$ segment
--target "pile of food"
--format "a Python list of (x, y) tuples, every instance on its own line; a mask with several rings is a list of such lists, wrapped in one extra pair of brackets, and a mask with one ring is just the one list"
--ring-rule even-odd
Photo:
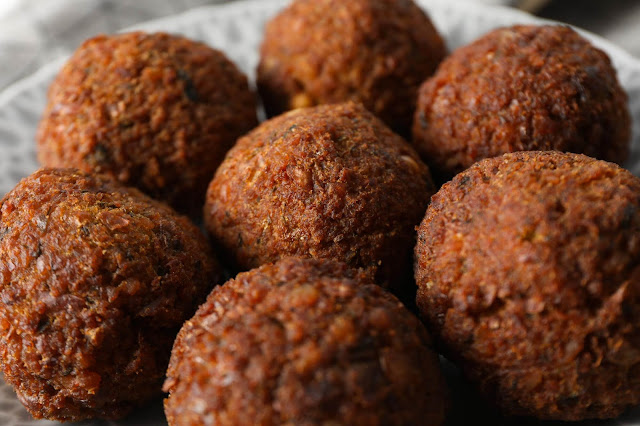
[[(607, 55), (568, 27), (547, 25), (499, 28), (450, 53), (426, 13), (410, 0), (295, 0), (266, 25), (257, 72), (257, 93), (252, 92), (246, 76), (220, 51), (178, 35), (138, 32), (94, 37), (78, 48), (51, 85), (37, 136), (38, 158), (43, 167), (22, 181), (0, 201), (0, 366), (4, 377), (33, 417), (67, 421), (122, 418), (148, 400), (165, 396), (165, 414), (170, 425), (241, 424), (445, 424), (454, 402), (438, 356), (455, 363), (477, 395), (505, 416), (557, 420), (612, 419), (640, 402), (640, 180), (622, 167), (630, 151), (631, 123), (626, 96)], [(256, 112), (261, 101), (269, 118), (259, 124)]]

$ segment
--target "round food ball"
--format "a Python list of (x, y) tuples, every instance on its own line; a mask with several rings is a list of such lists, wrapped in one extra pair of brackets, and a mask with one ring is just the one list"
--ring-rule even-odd
[(425, 12), (411, 0), (296, 0), (268, 23), (260, 52), (260, 61), (257, 72), (258, 88), (268, 115), (273, 116), (291, 109), (327, 103), (354, 101), (362, 103), (394, 130), (405, 136), (409, 136), (418, 87), (433, 72), (446, 53), (443, 41)]
[(394, 297), (373, 283), (368, 275), (348, 268), (344, 263), (327, 260), (286, 258), (242, 274), (214, 290), (192, 319), (186, 322), (176, 339), (164, 388), (170, 395), (165, 401), (165, 412), (170, 425), (236, 424), (293, 424), (440, 425), (444, 421), (448, 394), (436, 353), (432, 350), (430, 338), (421, 323)]
[(446, 181), (478, 160), (516, 151), (553, 150), (581, 153), (600, 159), (623, 164), (629, 153), (631, 123), (626, 94), (618, 82), (616, 72), (606, 54), (595, 47), (568, 26), (516, 26), (494, 30), (476, 41), (453, 52), (441, 65), (436, 73), (421, 86), (414, 120), (413, 142), (438, 181)]
[(288, 255), (341, 260), (354, 267), (363, 267), (375, 272), (379, 282), (387, 287), (403, 284), (403, 277), (411, 277), (412, 250), (415, 244), (415, 227), (424, 215), (431, 195), (434, 191), (428, 170), (412, 147), (359, 104), (348, 103), (336, 105), (325, 105), (292, 111), (267, 121), (239, 140), (229, 152), (209, 186), (204, 212), (204, 221), (211, 236), (238, 269), (249, 269)]
[(85, 41), (63, 67), (49, 89), (48, 102), (37, 132), (38, 158), (42, 165), (53, 167), (75, 167), (84, 171), (106, 174), (127, 185), (136, 187), (152, 197), (166, 202), (182, 213), (200, 215), (207, 186), (224, 155), (238, 137), (257, 125), (256, 100), (248, 86), (247, 79), (224, 54), (205, 45), (176, 35), (135, 32), (115, 35), (102, 35)]
[(625, 409), (640, 402), (640, 179), (616, 165), (581, 155), (548, 151), (512, 153), (478, 162), (446, 184), (436, 194), (418, 231), (415, 270), (418, 287), (417, 304), (445, 354), (457, 363), (476, 386), (506, 414), (532, 416), (542, 419), (569, 420), (616, 417)]
[(92, 176), (72, 169), (41, 169), (22, 181), (0, 201), (0, 366), (7, 382), (11, 384), (20, 400), (34, 417), (70, 421), (92, 418), (114, 419), (124, 416), (135, 406), (159, 394), (175, 336), (186, 319), (190, 318), (216, 282), (219, 269), (201, 232), (186, 217), (180, 216), (167, 206), (103, 177)]

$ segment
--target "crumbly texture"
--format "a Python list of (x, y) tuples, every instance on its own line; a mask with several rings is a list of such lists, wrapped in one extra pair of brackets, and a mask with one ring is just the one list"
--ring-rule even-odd
[(592, 45), (573, 30), (565, 26), (514, 26), (495, 30), (468, 45), (455, 50), (441, 65), (435, 75), (421, 86), (414, 119), (413, 134), (414, 144), (431, 169), (437, 181), (446, 181), (478, 160), (514, 151), (547, 150), (581, 153), (596, 158), (623, 164), (629, 153), (631, 123), (626, 94), (619, 83), (616, 72), (606, 54)]
[(290, 109), (328, 103), (351, 101), (360, 102), (403, 136), (409, 137), (418, 87), (433, 72), (446, 53), (443, 41), (427, 15), (411, 0), (297, 0), (268, 22), (260, 54), (260, 61), (257, 72), (257, 84), (268, 114), (272, 116)]
[(418, 287), (418, 306), (444, 353), (460, 365), (472, 382), (506, 414), (532, 416), (543, 419), (572, 420), (616, 417), (626, 408), (640, 403), (640, 257), (640, 179), (616, 165), (581, 155), (552, 152), (522, 152), (480, 161), (445, 185), (436, 194), (418, 231), (415, 270)]
[(159, 396), (174, 339), (185, 320), (191, 317), (217, 280), (219, 270), (203, 235), (187, 218), (178, 215), (168, 207), (145, 196), (137, 190), (125, 188), (106, 178), (92, 176), (70, 169), (41, 169), (22, 181), (0, 201), (0, 363), (6, 381), (12, 385), (20, 400), (34, 417), (67, 421), (91, 418), (120, 418), (143, 401)]
[(221, 165), (211, 183), (207, 194), (204, 217), (207, 229), (221, 249), (239, 269), (249, 269), (288, 255), (319, 258), (331, 258), (374, 271), (380, 283), (395, 290), (410, 289), (404, 278), (412, 278), (411, 253), (415, 243), (415, 227), (423, 217), (431, 195), (434, 191), (428, 170), (411, 146), (360, 105), (348, 103), (336, 105), (326, 105), (293, 111), (265, 122), (237, 142)]
[(170, 425), (190, 426), (211, 424), (230, 425), (338, 425), (391, 425), (442, 424), (448, 402), (448, 394), (436, 353), (432, 350), (430, 339), (421, 323), (394, 297), (373, 283), (367, 274), (349, 269), (344, 263), (326, 260), (287, 258), (238, 275), (222, 286), (216, 288), (191, 320), (186, 322), (175, 342), (164, 388), (170, 395), (165, 401), (165, 411)]
[(224, 54), (205, 45), (176, 35), (136, 32), (124, 34), (98, 36), (84, 42), (61, 70), (49, 89), (47, 104), (37, 132), (38, 158), (42, 165), (53, 167), (75, 167), (85, 171), (107, 174), (127, 185), (136, 187), (154, 198), (167, 202), (179, 211), (197, 216), (201, 211), (207, 186), (219, 164), (236, 139), (257, 125), (256, 98), (249, 88), (246, 77)]

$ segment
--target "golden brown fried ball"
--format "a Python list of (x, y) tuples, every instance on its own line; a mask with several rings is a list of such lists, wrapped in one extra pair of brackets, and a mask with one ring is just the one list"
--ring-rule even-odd
[(193, 318), (185, 323), (176, 340), (164, 388), (170, 395), (165, 401), (165, 411), (170, 425), (192, 426), (210, 424), (233, 425), (321, 425), (334, 424), (357, 425), (441, 425), (449, 399), (436, 353), (431, 348), (430, 339), (423, 326), (397, 299), (373, 283), (367, 274), (349, 269), (344, 263), (328, 260), (287, 258), (241, 274), (215, 289)]
[(430, 329), (445, 354), (457, 363), (473, 383), (507, 415), (533, 416), (542, 419), (573, 420), (616, 417), (625, 409), (640, 402), (640, 195), (640, 179), (616, 165), (581, 155), (549, 151), (513, 153), (480, 161), (443, 186), (434, 197), (418, 232), (415, 271), (419, 288), (417, 302)]
[(362, 103), (394, 130), (405, 136), (409, 136), (418, 87), (433, 72), (446, 53), (444, 43), (426, 13), (411, 0), (296, 0), (268, 23), (260, 53), (261, 57), (257, 73), (258, 88), (268, 114), (273, 116), (290, 109), (351, 100)]
[(437, 181), (446, 181), (478, 160), (514, 151), (553, 150), (581, 153), (597, 158), (622, 164), (628, 157), (631, 123), (626, 94), (618, 82), (616, 72), (606, 54), (567, 26), (516, 26), (494, 30), (476, 41), (453, 52), (441, 65), (436, 73), (421, 86), (414, 120), (413, 135), (414, 144), (431, 169)]
[(136, 406), (159, 394), (175, 336), (185, 320), (191, 317), (217, 280), (219, 269), (202, 233), (185, 217), (178, 215), (170, 208), (145, 196), (137, 190), (123, 187), (107, 178), (90, 176), (72, 169), (41, 169), (22, 181), (0, 201), (0, 365), (6, 381), (13, 386), (20, 400), (34, 417), (66, 421), (93, 418), (120, 418)]
[(161, 33), (133, 33), (99, 36), (85, 41), (64, 66), (49, 89), (47, 106), (38, 129), (38, 158), (42, 165), (54, 167), (75, 167), (85, 171), (107, 174), (128, 185), (137, 187), (152, 197), (167, 202), (182, 213), (200, 214), (207, 186), (220, 162), (235, 140), (257, 124), (255, 95), (249, 90), (246, 77), (222, 53), (203, 44), (180, 36)]
[(433, 188), (428, 170), (410, 145), (359, 104), (348, 103), (336, 105), (325, 105), (292, 111), (263, 123), (236, 143), (222, 163), (209, 187), (204, 212), (204, 221), (211, 236), (236, 267), (246, 270), (288, 255), (341, 260), (352, 266), (366, 268), (376, 273), (380, 283), (398, 290), (411, 288), (402, 281), (406, 277), (411, 278), (411, 254), (415, 241), (415, 227), (424, 215)]

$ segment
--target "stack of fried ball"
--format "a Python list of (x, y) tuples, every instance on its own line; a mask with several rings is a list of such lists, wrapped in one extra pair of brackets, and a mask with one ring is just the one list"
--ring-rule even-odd
[(420, 87), (413, 127), (413, 142), (433, 172), (438, 182), (443, 183), (481, 159), (515, 151), (552, 150), (580, 153), (622, 165), (628, 156), (631, 133), (631, 123), (626, 94), (618, 82), (615, 70), (608, 56), (569, 27), (547, 25), (543, 26), (516, 26), (497, 29), (458, 49), (443, 61), (435, 74)]
[(531, 151), (512, 153), (479, 161), (444, 185), (434, 197), (419, 228), (415, 257), (415, 273), (419, 288), (417, 300), (421, 312), (444, 354), (456, 362), (487, 399), (497, 404), (505, 414), (531, 416), (542, 419), (569, 420), (616, 417), (624, 410), (640, 402), (640, 179), (615, 164), (578, 154)]
[(63, 67), (49, 88), (48, 102), (37, 132), (38, 158), (42, 165), (50, 167), (70, 167), (108, 175), (126, 185), (137, 187), (147, 194), (169, 204), (179, 211), (195, 217), (199, 215), (207, 186), (217, 167), (236, 139), (257, 124), (256, 98), (249, 88), (246, 76), (221, 52), (201, 43), (180, 36), (161, 33), (135, 32), (108, 36), (102, 35), (85, 41)]
[(2, 199), (0, 211), (0, 364), (5, 380), (13, 386), (20, 400), (34, 416), (67, 421), (88, 418), (120, 418), (140, 403), (158, 395), (169, 359), (169, 353), (178, 330), (204, 300), (222, 273), (204, 237), (196, 226), (164, 204), (151, 199), (135, 189), (124, 187), (106, 177), (88, 174), (72, 169), (41, 169), (22, 181)]
[[(211, 424), (443, 424), (452, 403), (437, 352), (456, 364), (474, 389), (504, 415), (553, 420), (612, 418), (640, 401), (640, 180), (619, 166), (628, 157), (631, 124), (626, 95), (606, 54), (564, 26), (518, 26), (498, 29), (450, 53), (427, 15), (411, 0), (295, 0), (267, 24), (257, 71), (257, 88), (270, 119), (258, 124), (256, 98), (245, 75), (221, 52), (182, 36), (139, 32), (92, 38), (79, 47), (53, 83), (37, 135), (38, 157), (45, 167), (25, 179), (0, 201), (0, 368), (33, 416), (61, 420), (120, 417), (165, 390), (165, 414), (171, 426)], [(224, 275), (236, 277), (215, 288)]]
[(410, 145), (359, 104), (347, 103), (298, 109), (284, 114), (263, 123), (247, 135), (239, 139), (217, 171), (207, 193), (204, 214), (206, 227), (216, 244), (229, 254), (231, 263), (242, 270), (258, 266), (286, 255), (336, 259), (371, 271), (382, 285), (403, 294), (413, 285), (407, 281), (406, 274), (411, 272), (411, 252), (415, 242), (415, 227), (421, 220), (434, 190), (428, 169)]
[(436, 353), (432, 350), (430, 340), (422, 324), (394, 297), (375, 284), (368, 274), (349, 269), (345, 263), (322, 259), (285, 258), (240, 274), (236, 278), (215, 289), (193, 318), (184, 325), (176, 340), (164, 388), (171, 394), (164, 404), (169, 425), (230, 424), (359, 424), (378, 425), (443, 424), (448, 396)]
[(412, 1), (401, 0), (297, 0), (268, 22), (260, 52), (260, 62), (257, 69), (257, 84), (267, 112), (271, 117), (290, 109), (313, 106), (319, 104), (352, 101), (361, 103), (402, 136), (409, 136), (418, 86), (432, 74), (446, 53), (444, 42), (425, 12)]

